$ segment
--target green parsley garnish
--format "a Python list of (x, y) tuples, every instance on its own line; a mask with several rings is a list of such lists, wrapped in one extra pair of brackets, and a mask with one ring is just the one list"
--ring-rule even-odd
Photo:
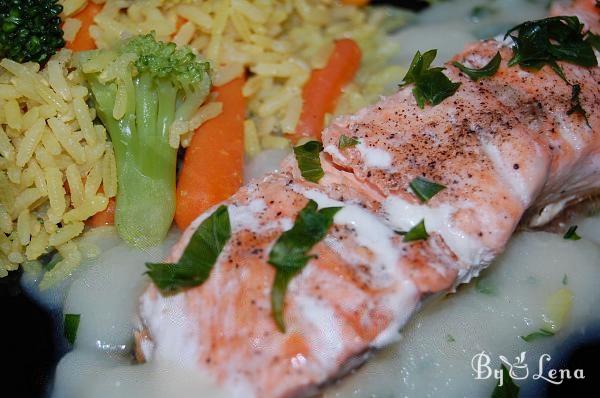
[(574, 113), (580, 114), (585, 119), (587, 126), (591, 128), (586, 112), (581, 105), (579, 96), (581, 91), (581, 88), (579, 84), (572, 85), (571, 108), (567, 111), (567, 115), (570, 115)]
[(230, 238), (231, 234), (231, 227), (227, 206), (221, 205), (215, 212), (202, 222), (191, 238), (181, 257), (176, 264), (146, 263), (148, 269), (146, 273), (163, 293), (175, 292), (185, 288), (197, 286), (203, 283), (208, 277), (223, 248)]
[(410, 242), (422, 240), (426, 240), (429, 236), (426, 230), (425, 223), (424, 219), (404, 234), (403, 242)]
[(519, 386), (515, 384), (507, 368), (502, 363), (501, 367), (503, 376), (502, 379), (503, 382), (501, 386), (499, 380), (497, 384), (492, 393), (491, 398), (518, 398), (519, 394)]
[(461, 84), (453, 82), (442, 72), (445, 68), (439, 67), (429, 68), (437, 54), (437, 50), (433, 49), (421, 54), (418, 50), (415, 55), (408, 71), (403, 80), (401, 87), (411, 83), (416, 84), (412, 91), (419, 107), (424, 108), (425, 104), (437, 105), (447, 98), (453, 95)]
[(478, 5), (474, 7), (473, 7), (470, 13), (471, 20), (472, 19), (476, 19), (476, 20), (480, 19), (484, 17), (490, 16), (497, 13), (498, 9), (492, 6), (488, 5)]
[(563, 286), (564, 285), (567, 285), (568, 283), (568, 278), (567, 274), (564, 274), (562, 281)]
[(452, 335), (448, 334), (446, 336), (446, 340), (449, 342), (455, 342), (455, 338)]
[(496, 293), (496, 288), (485, 278), (481, 278), (481, 277), (476, 280), (475, 287), (476, 291), (482, 294), (489, 295), (495, 295)]
[(530, 342), (540, 338), (542, 338), (554, 336), (554, 332), (542, 328), (537, 331), (524, 336), (519, 336), (521, 339), (527, 342)]
[(302, 176), (307, 180), (316, 183), (324, 176), (324, 172), (321, 166), (319, 154), (323, 149), (322, 144), (318, 141), (310, 141), (302, 145), (294, 147), (294, 153)]
[(360, 144), (360, 141), (354, 138), (346, 136), (347, 135), (342, 135), (339, 137), (338, 146), (341, 150), (348, 147), (352, 147), (358, 144)]
[(65, 314), (64, 319), (64, 335), (68, 342), (72, 345), (75, 343), (77, 335), (78, 328), (80, 321), (80, 314)]
[(61, 254), (57, 252), (52, 256), (52, 257), (50, 261), (46, 264), (44, 268), (48, 271), (52, 270), (59, 262), (63, 260), (63, 258)]
[(292, 228), (281, 235), (269, 253), (268, 263), (276, 269), (276, 273), (271, 292), (272, 313), (279, 330), (285, 333), (284, 313), (284, 304), (287, 287), (292, 278), (302, 271), (309, 261), (317, 256), (308, 254), (312, 247), (322, 240), (333, 223), (334, 216), (342, 207), (330, 207), (319, 210), (316, 201), (309, 200), (308, 204), (301, 210)]
[(426, 202), (438, 193), (446, 188), (444, 185), (441, 185), (426, 179), (422, 177), (417, 177), (410, 182), (410, 187), (417, 197), (424, 203)]
[(481, 78), (493, 76), (498, 70), (500, 66), (501, 62), (501, 57), (500, 52), (497, 52), (495, 56), (484, 66), (478, 69), (473, 68), (469, 68), (455, 61), (453, 64), (456, 67), (462, 72), (466, 74), (470, 79), (476, 81)]
[(600, 51), (600, 35), (595, 34), (591, 32), (588, 32), (587, 36), (585, 41), (588, 43), (598, 51)]
[(510, 36), (514, 40), (513, 56), (508, 63), (509, 66), (517, 65), (537, 70), (548, 64), (564, 81), (568, 83), (563, 71), (557, 62), (564, 61), (587, 67), (597, 66), (598, 62), (591, 45), (584, 40), (583, 25), (576, 16), (556, 16), (534, 21), (529, 21), (514, 27), (507, 31), (505, 38)]
[(565, 234), (564, 234), (563, 238), (567, 240), (580, 240), (581, 238), (576, 232), (576, 231), (578, 227), (579, 226), (575, 225), (570, 227), (569, 228)]

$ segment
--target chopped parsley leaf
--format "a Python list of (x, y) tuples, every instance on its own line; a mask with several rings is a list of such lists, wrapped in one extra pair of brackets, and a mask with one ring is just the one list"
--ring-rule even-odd
[(595, 34), (591, 32), (588, 32), (585, 41), (588, 43), (598, 51), (600, 51), (600, 35)]
[(479, 79), (493, 76), (498, 70), (500, 66), (501, 62), (501, 56), (499, 51), (486, 65), (479, 69), (466, 67), (458, 62), (453, 62), (453, 65), (458, 68), (461, 72), (465, 73), (470, 79), (476, 81)]
[(77, 335), (79, 325), (80, 321), (80, 314), (65, 314), (64, 319), (64, 335), (68, 342), (72, 345), (75, 343)]
[(491, 398), (518, 398), (519, 394), (519, 386), (515, 384), (507, 368), (502, 363), (501, 367), (503, 376), (502, 377), (502, 385), (500, 385), (500, 379), (498, 382), (491, 395)]
[(227, 206), (221, 205), (215, 212), (202, 222), (191, 238), (181, 257), (176, 264), (170, 263), (166, 264), (160, 263), (145, 263), (148, 269), (146, 273), (163, 293), (172, 293), (185, 288), (197, 286), (205, 282), (225, 245), (229, 241), (231, 234), (231, 226)]
[(554, 336), (554, 332), (542, 328), (537, 331), (524, 336), (519, 336), (521, 339), (527, 342), (531, 342), (540, 338), (544, 338)]
[(423, 109), (426, 104), (436, 105), (454, 94), (461, 84), (453, 82), (442, 72), (445, 68), (439, 67), (430, 68), (431, 64), (437, 55), (437, 50), (433, 49), (421, 54), (418, 50), (415, 55), (408, 71), (403, 80), (401, 87), (411, 83), (416, 84), (412, 91), (417, 103), (419, 107)]
[(584, 40), (583, 25), (576, 16), (556, 16), (534, 21), (528, 21), (514, 27), (507, 31), (505, 38), (510, 36), (514, 40), (513, 56), (508, 63), (509, 66), (517, 65), (537, 70), (548, 64), (564, 81), (568, 83), (563, 71), (557, 62), (564, 61), (587, 67), (597, 66), (598, 62), (591, 45)]
[(476, 291), (482, 294), (494, 296), (496, 294), (496, 290), (494, 286), (492, 286), (490, 282), (485, 278), (481, 278), (481, 277), (476, 280), (475, 287)]
[(564, 234), (563, 238), (567, 240), (580, 240), (581, 238), (576, 232), (576, 231), (578, 227), (579, 226), (575, 225), (570, 227), (569, 228), (565, 234)]
[(318, 141), (309, 141), (302, 145), (294, 147), (294, 153), (302, 176), (307, 180), (316, 183), (324, 176), (324, 172), (321, 166), (320, 157), (320, 153), (323, 149), (323, 145)]
[(572, 85), (571, 108), (567, 111), (567, 115), (570, 115), (574, 113), (580, 114), (585, 120), (587, 125), (591, 128), (586, 112), (581, 105), (579, 96), (581, 91), (581, 88), (579, 84)]
[(419, 176), (412, 180), (409, 185), (412, 190), (419, 199), (424, 203), (431, 199), (434, 196), (446, 188), (445, 186), (431, 181)]
[(333, 221), (335, 215), (342, 207), (331, 207), (318, 210), (318, 204), (310, 199), (306, 206), (300, 211), (292, 228), (284, 232), (278, 239), (269, 253), (268, 263), (276, 269), (276, 273), (271, 293), (271, 301), (273, 317), (280, 331), (285, 332), (284, 311), (285, 294), (289, 283), (308, 263), (314, 256), (308, 253), (314, 246), (324, 238)]
[(484, 17), (490, 16), (496, 14), (499, 10), (493, 6), (481, 4), (483, 5), (478, 5), (472, 8), (470, 15), (471, 19), (478, 20)]
[(567, 285), (568, 283), (568, 278), (567, 274), (564, 274), (562, 281), (563, 286), (564, 285)]
[(425, 223), (424, 219), (404, 234), (403, 242), (411, 242), (415, 241), (426, 240), (429, 236), (426, 230)]
[(339, 138), (338, 144), (338, 148), (343, 149), (348, 147), (352, 147), (358, 144), (360, 144), (360, 141), (354, 138), (346, 136), (347, 135), (341, 135)]

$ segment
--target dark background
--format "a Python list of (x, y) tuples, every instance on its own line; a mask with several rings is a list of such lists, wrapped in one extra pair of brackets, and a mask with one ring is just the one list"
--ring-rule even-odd
[[(61, 315), (48, 313), (24, 295), (18, 284), (21, 271), (11, 272), (6, 278), (0, 278), (0, 307), (3, 312), (0, 318), (0, 358), (2, 371), (0, 375), (0, 397), (36, 398), (45, 396), (49, 389), (57, 361), (64, 352), (65, 343), (56, 332), (61, 328), (60, 321)], [(544, 382), (546, 390), (535, 394), (538, 397), (600, 397), (600, 378), (597, 369), (597, 358), (600, 358), (600, 330), (595, 341), (570, 341), (563, 349), (563, 368), (576, 369), (584, 369), (586, 380), (565, 380), (562, 385), (556, 386)], [(427, 6), (427, 2), (414, 0), (374, 0), (376, 4), (390, 4), (413, 9), (421, 9)]]

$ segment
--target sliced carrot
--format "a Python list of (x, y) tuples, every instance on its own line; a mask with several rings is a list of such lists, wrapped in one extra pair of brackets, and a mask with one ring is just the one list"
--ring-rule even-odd
[[(116, 202), (114, 197), (109, 199), (108, 204), (104, 210), (97, 213), (85, 221), (86, 225), (93, 228), (103, 226), (110, 225), (114, 225), (114, 219)], [(70, 194), (70, 187), (67, 181), (65, 180), (63, 185), (66, 194)], [(101, 185), (98, 190), (98, 193), (104, 193), (103, 186)], [(82, 175), (82, 181), (84, 185), (86, 181), (86, 177)]]
[(74, 16), (73, 18), (78, 19), (81, 23), (81, 27), (75, 38), (72, 42), (68, 42), (66, 47), (74, 51), (83, 51), (95, 49), (96, 45), (94, 40), (90, 35), (89, 30), (90, 26), (94, 24), (94, 17), (101, 11), (103, 6), (89, 1), (86, 7)]
[(187, 19), (184, 18), (180, 16), (177, 17), (176, 25), (176, 29), (175, 33), (177, 33), (184, 24), (187, 23)]
[(196, 132), (186, 152), (177, 187), (177, 202), (175, 216), (175, 221), (178, 227), (183, 230), (197, 217), (212, 206), (224, 200), (236, 192), (242, 184), (244, 147), (243, 142), (244, 129), (243, 125), (246, 109), (246, 100), (242, 93), (242, 89), (245, 82), (245, 78), (238, 78), (228, 83), (214, 89), (218, 101), (223, 102), (223, 112), (218, 116), (204, 123)]
[(362, 6), (366, 5), (371, 1), (369, 0), (342, 0), (342, 3), (346, 5)]
[(313, 70), (309, 79), (303, 89), (303, 107), (293, 139), (297, 140), (303, 137), (319, 138), (324, 125), (324, 118), (327, 113), (333, 112), (344, 87), (353, 80), (360, 66), (361, 58), (361, 51), (357, 44), (351, 39), (342, 39), (335, 42), (335, 46), (326, 66), (322, 69)]
[(86, 221), (86, 225), (93, 228), (110, 225), (114, 225), (114, 220), (116, 204), (115, 198), (110, 198), (106, 209), (94, 215)]

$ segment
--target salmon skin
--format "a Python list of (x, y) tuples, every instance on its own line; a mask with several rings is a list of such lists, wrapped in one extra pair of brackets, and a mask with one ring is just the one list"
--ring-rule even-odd
[[(503, 60), (495, 76), (474, 82), (449, 63), (444, 73), (460, 86), (456, 93), (437, 105), (419, 108), (409, 87), (353, 115), (338, 118), (323, 133), (321, 161), (325, 174), (318, 184), (302, 179), (294, 158), (288, 158), (282, 171), (247, 185), (227, 201), (232, 234), (205, 283), (176, 294), (164, 295), (152, 284), (140, 297), (139, 328), (136, 333), (138, 351), (145, 360), (175, 360), (211, 375), (232, 397), (311, 397), (328, 382), (363, 362), (373, 350), (398, 340), (400, 329), (428, 295), (446, 292), (474, 277), (501, 252), (528, 208), (534, 224), (542, 224), (553, 217), (564, 203), (600, 188), (600, 69), (560, 63), (569, 82), (580, 85), (580, 105), (588, 111), (587, 120), (580, 114), (570, 112), (571, 89), (548, 65), (537, 72), (506, 66), (512, 54), (505, 42), (490, 40), (471, 45), (453, 59), (472, 68), (482, 67), (499, 51)], [(342, 206), (325, 238), (310, 252), (316, 255), (290, 283), (285, 298), (286, 333), (280, 331), (273, 320), (270, 295), (276, 269), (267, 263), (269, 252), (280, 235), (291, 228), (298, 214), (310, 199), (322, 207)], [(424, 204), (407, 187), (418, 176), (447, 187)], [(200, 224), (213, 210), (195, 220), (175, 246), (166, 262), (176, 262)], [(407, 231), (424, 219), (429, 239), (406, 243), (397, 231)], [(581, 15), (592, 31), (598, 31), (598, 13), (591, 19), (587, 13), (597, 11), (589, 0), (570, 10)], [(360, 144), (340, 150), (337, 145), (342, 135), (357, 139)]]

